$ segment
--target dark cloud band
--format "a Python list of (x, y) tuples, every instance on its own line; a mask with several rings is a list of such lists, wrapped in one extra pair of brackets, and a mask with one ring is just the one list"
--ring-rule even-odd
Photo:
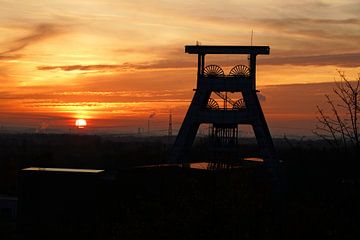
[[(309, 66), (327, 66), (350, 67), (360, 67), (360, 53), (346, 53), (342, 54), (321, 55), (311, 56), (277, 57), (265, 59), (259, 59), (259, 63), (265, 65), (286, 65)], [(159, 61), (152, 64), (148, 63), (144, 63), (134, 64), (130, 63), (118, 64), (81, 65), (74, 65), (52, 66), (38, 66), (37, 69), (45, 71), (48, 70), (73, 71), (77, 70), (80, 71), (118, 71), (136, 69), (140, 70), (143, 69), (154, 69), (177, 68), (182, 68), (193, 67), (193, 62), (184, 61), (180, 60), (179, 62), (173, 61), (163, 61)]]

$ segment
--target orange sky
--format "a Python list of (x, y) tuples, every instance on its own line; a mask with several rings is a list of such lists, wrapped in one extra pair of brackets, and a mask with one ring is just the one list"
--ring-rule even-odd
[[(360, 70), (360, 5), (357, 0), (301, 1), (292, 2), (279, 0), (260, 1), (212, 0), (204, 2), (159, 0), (155, 1), (80, 0), (72, 1), (60, 0), (26, 1), (0, 0), (0, 79), (1, 83), (0, 124), (4, 127), (27, 127), (32, 129), (57, 128), (65, 129), (74, 124), (74, 118), (87, 118), (92, 131), (137, 132), (138, 128), (146, 129), (148, 116), (153, 113), (152, 128), (160, 133), (167, 128), (167, 120), (170, 108), (173, 114), (175, 132), (181, 122), (192, 95), (196, 80), (196, 56), (184, 54), (184, 46), (199, 41), (204, 45), (218, 44), (229, 45), (249, 45), (251, 30), (254, 30), (254, 45), (270, 45), (270, 56), (259, 56), (257, 83), (265, 99), (262, 103), (272, 132), (276, 134), (310, 134), (315, 119), (316, 105), (326, 103), (323, 94), (331, 90), (331, 85), (314, 83), (333, 82), (337, 69), (344, 70), (351, 78)], [(211, 60), (226, 69), (239, 63), (235, 57), (223, 57)]]

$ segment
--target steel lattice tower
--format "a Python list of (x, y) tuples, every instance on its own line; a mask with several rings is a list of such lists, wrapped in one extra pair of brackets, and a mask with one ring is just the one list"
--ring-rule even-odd
[[(275, 151), (271, 135), (269, 130), (259, 101), (257, 96), (256, 83), (256, 57), (261, 54), (268, 55), (270, 51), (269, 46), (208, 46), (195, 45), (191, 46), (185, 46), (185, 53), (198, 54), (197, 86), (193, 98), (186, 115), (178, 134), (174, 145), (171, 160), (176, 163), (188, 163), (187, 156), (196, 136), (200, 124), (205, 123), (209, 123), (213, 125), (213, 133), (221, 137), (223, 143), (227, 144), (237, 140), (237, 129), (239, 124), (251, 125), (253, 129), (264, 162), (271, 165), (277, 165), (277, 160), (275, 156)], [(243, 54), (248, 55), (249, 62), (249, 66), (242, 65), (238, 65), (231, 69), (229, 74), (225, 75), (223, 70), (218, 65), (209, 65), (205, 67), (205, 56), (209, 54)], [(230, 93), (238, 93), (243, 97), (234, 101), (227, 96), (228, 91)], [(212, 93), (224, 100), (224, 107), (220, 108), (216, 100), (212, 98)]]

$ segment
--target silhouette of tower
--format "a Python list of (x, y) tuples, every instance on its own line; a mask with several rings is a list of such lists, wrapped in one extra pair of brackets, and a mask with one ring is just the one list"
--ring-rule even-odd
[[(213, 142), (219, 145), (220, 148), (225, 149), (236, 147), (238, 139), (238, 125), (243, 124), (252, 126), (264, 163), (271, 164), (277, 164), (273, 142), (259, 101), (257, 96), (256, 83), (256, 57), (261, 54), (268, 55), (270, 51), (269, 46), (208, 46), (195, 45), (191, 46), (185, 46), (185, 53), (198, 54), (197, 86), (191, 103), (178, 134), (174, 144), (171, 161), (178, 163), (186, 163), (188, 160), (188, 155), (197, 133), (200, 124), (204, 123), (208, 123), (212, 124), (211, 133), (213, 137)], [(242, 65), (238, 65), (232, 68), (229, 74), (225, 75), (223, 70), (218, 65), (209, 65), (205, 67), (205, 56), (209, 54), (243, 54), (248, 55), (249, 66)], [(228, 95), (232, 96), (238, 94), (237, 100), (232, 100)], [(223, 103), (221, 108), (217, 99), (221, 99)]]
[(170, 109), (169, 117), (168, 130), (168, 136), (171, 137), (172, 135), (172, 114)]

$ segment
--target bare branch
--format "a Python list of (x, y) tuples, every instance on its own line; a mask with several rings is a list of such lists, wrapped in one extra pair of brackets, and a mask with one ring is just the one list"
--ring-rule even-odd
[(358, 73), (358, 78), (354, 81), (350, 81), (345, 75), (343, 71), (338, 70), (340, 81), (335, 81), (335, 88), (333, 88), (333, 92), (337, 98), (336, 105), (329, 95), (325, 95), (330, 111), (330, 116), (326, 114), (324, 110), (317, 106), (319, 116), (316, 117), (319, 124), (316, 125), (316, 128), (313, 132), (314, 134), (327, 142), (331, 146), (339, 147), (342, 145), (346, 150), (348, 142), (360, 152), (359, 120), (360, 106), (360, 73)]

